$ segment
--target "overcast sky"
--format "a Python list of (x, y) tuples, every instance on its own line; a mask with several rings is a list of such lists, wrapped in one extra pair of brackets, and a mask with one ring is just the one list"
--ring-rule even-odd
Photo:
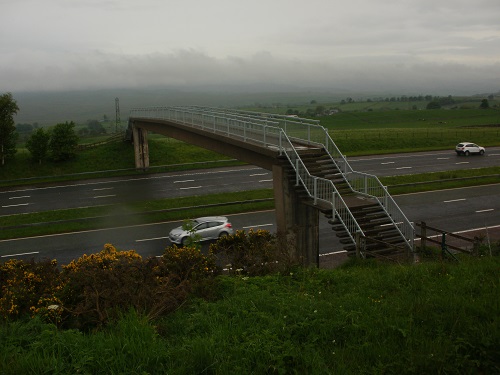
[(402, 94), (469, 94), (500, 91), (500, 0), (306, 0), (47, 0), (0, 0), (0, 92), (161, 86), (168, 85), (191, 87), (202, 85), (247, 85), (276, 89), (289, 85), (297, 87), (365, 91), (396, 91)]

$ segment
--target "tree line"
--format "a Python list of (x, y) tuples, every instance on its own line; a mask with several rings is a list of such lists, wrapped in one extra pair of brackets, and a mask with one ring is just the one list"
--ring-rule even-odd
[[(32, 160), (41, 164), (44, 160), (49, 159), (56, 162), (70, 159), (75, 157), (78, 143), (78, 137), (75, 131), (75, 122), (70, 122), (60, 123), (49, 129), (45, 129), (36, 125), (31, 128), (31, 134), (26, 142), (26, 147), (30, 153)], [(14, 116), (19, 110), (17, 103), (10, 92), (0, 96), (0, 153), (1, 165), (5, 165), (6, 161), (14, 157), (17, 151), (16, 144), (19, 134), (14, 122)], [(20, 129), (28, 130), (26, 126)]]

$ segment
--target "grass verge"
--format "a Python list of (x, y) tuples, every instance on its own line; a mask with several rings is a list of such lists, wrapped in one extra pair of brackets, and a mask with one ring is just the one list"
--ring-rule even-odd
[[(0, 239), (7, 239), (59, 233), (115, 227), (139, 224), (186, 219), (186, 215), (192, 218), (199, 216), (226, 214), (254, 211), (274, 208), (273, 193), (272, 189), (250, 191), (219, 194), (198, 196), (129, 203), (125, 205), (121, 204), (40, 212), (36, 213), (5, 216), (1, 218), (0, 233)], [(241, 200), (243, 194), (245, 200)]]

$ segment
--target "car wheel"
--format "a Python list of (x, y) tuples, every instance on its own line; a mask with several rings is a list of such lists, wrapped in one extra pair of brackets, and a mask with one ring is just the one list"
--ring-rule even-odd
[(484, 155), (484, 150), (480, 150), (480, 155)]
[(469, 154), (469, 151), (465, 151), (464, 155), (467, 156), (469, 156), (470, 152)]
[(225, 237), (229, 235), (228, 234), (227, 232), (222, 232), (219, 234), (219, 238)]
[(184, 236), (181, 240), (181, 244), (182, 246), (186, 246), (188, 238), (187, 235), (185, 238)]

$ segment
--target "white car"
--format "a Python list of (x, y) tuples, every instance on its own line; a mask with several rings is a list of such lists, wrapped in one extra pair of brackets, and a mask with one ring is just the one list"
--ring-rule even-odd
[(456, 146), (455, 150), (458, 156), (463, 155), (467, 156), (471, 154), (475, 154), (484, 155), (485, 151), (485, 148), (473, 143), (469, 142), (461, 142)]
[(189, 221), (182, 226), (172, 229), (169, 234), (169, 238), (172, 243), (182, 245), (184, 246), (189, 237), (195, 238), (201, 241), (209, 240), (233, 234), (232, 224), (229, 222), (227, 217), (219, 216), (214, 216), (210, 217), (202, 217), (195, 219)]

